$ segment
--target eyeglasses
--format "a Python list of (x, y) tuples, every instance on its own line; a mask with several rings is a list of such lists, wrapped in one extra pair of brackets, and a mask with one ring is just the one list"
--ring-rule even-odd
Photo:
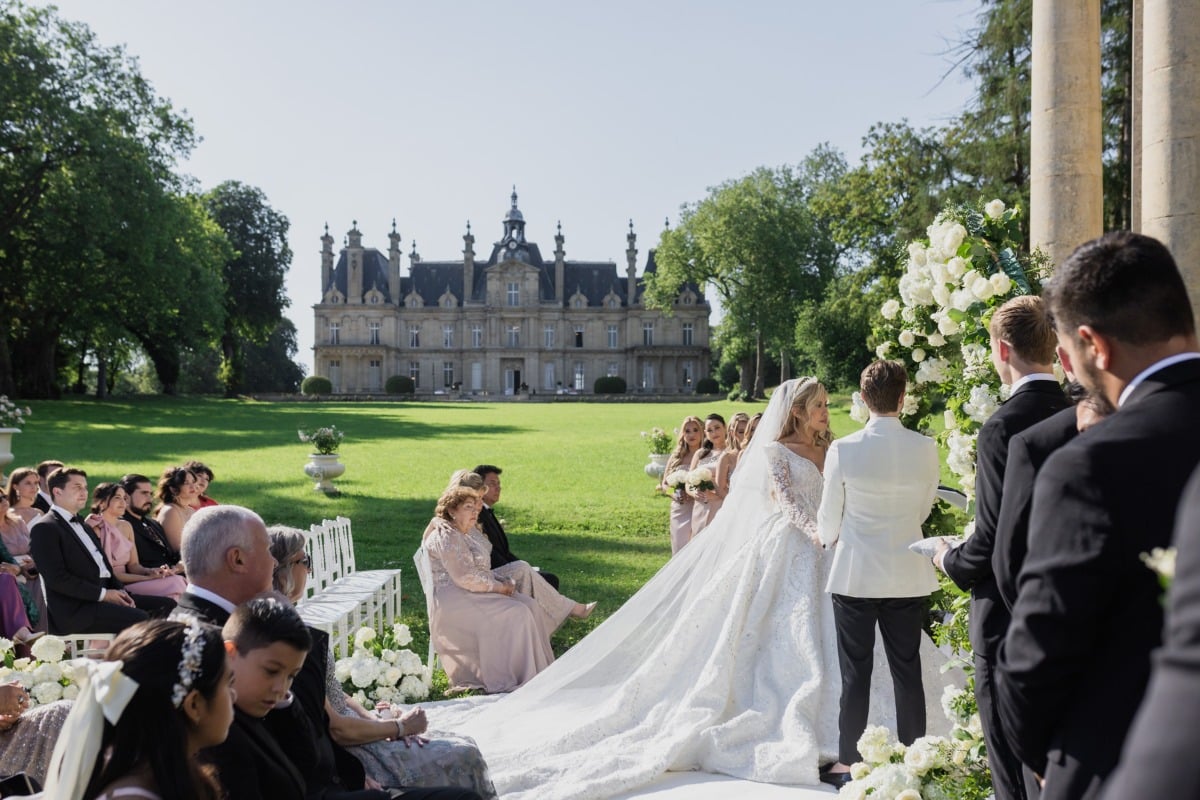
[(284, 563), (277, 566), (275, 570), (277, 572), (285, 570), (301, 564), (309, 571), (311, 572), (312, 568), (312, 560), (311, 556), (306, 554), (302, 559)]

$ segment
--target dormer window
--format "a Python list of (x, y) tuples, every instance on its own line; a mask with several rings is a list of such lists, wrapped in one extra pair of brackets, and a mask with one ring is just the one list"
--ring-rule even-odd
[(512, 307), (518, 307), (520, 304), (520, 288), (518, 282), (507, 282), (507, 306)]

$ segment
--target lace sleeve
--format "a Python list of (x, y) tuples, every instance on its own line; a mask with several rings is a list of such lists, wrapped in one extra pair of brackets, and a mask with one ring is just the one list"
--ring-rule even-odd
[(442, 566), (453, 582), (462, 589), (472, 592), (483, 593), (495, 591), (501, 585), (492, 576), (490, 570), (483, 570), (476, 566), (467, 537), (446, 526), (438, 526), (430, 535), (426, 543), (426, 549), (431, 559), (440, 560)]
[(772, 484), (772, 495), (780, 511), (786, 516), (790, 523), (815, 542), (817, 534), (816, 515), (817, 509), (805, 492), (795, 493), (792, 488), (791, 465), (782, 445), (772, 444), (766, 448), (769, 472)]

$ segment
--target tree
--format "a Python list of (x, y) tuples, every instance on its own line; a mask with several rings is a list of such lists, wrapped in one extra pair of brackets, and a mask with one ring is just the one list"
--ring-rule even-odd
[(743, 178), (710, 189), (708, 198), (684, 207), (678, 227), (664, 232), (656, 253), (658, 272), (649, 276), (645, 303), (669, 311), (683, 283), (712, 284), (722, 299), (729, 336), (754, 342), (754, 361), (742, 375), (753, 396), (762, 397), (764, 388), (764, 359), (769, 347), (777, 351), (785, 364), (793, 341), (796, 311), (804, 301), (819, 297), (823, 286), (835, 269), (825, 258), (825, 249), (808, 207), (809, 176), (788, 166), (775, 169), (760, 168)]
[(232, 397), (243, 391), (245, 378), (244, 342), (264, 344), (281, 320), (289, 301), (284, 292), (284, 282), (292, 255), (287, 242), (288, 218), (270, 207), (264, 194), (260, 189), (233, 181), (226, 181), (207, 194), (206, 203), (210, 215), (224, 231), (234, 251), (232, 257), (226, 260), (223, 270), (225, 322), (221, 337), (222, 362), (221, 377), (227, 396)]
[(264, 344), (249, 343), (246, 347), (244, 356), (246, 366), (245, 391), (255, 393), (297, 393), (305, 376), (305, 369), (294, 360), (298, 350), (296, 327), (290, 319), (282, 318)]

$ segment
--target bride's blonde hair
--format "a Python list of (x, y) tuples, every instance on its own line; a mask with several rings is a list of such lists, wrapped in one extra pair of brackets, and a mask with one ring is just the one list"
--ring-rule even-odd
[[(827, 397), (828, 393), (820, 382), (814, 377), (802, 379), (793, 391), (788, 414), (777, 439), (784, 439), (799, 431), (803, 430), (807, 425), (809, 417), (809, 408), (822, 395)], [(814, 432), (810, 443), (815, 447), (828, 448), (834, 437), (829, 429), (819, 432)], [(801, 409), (801, 415), (792, 414), (791, 409)]]

